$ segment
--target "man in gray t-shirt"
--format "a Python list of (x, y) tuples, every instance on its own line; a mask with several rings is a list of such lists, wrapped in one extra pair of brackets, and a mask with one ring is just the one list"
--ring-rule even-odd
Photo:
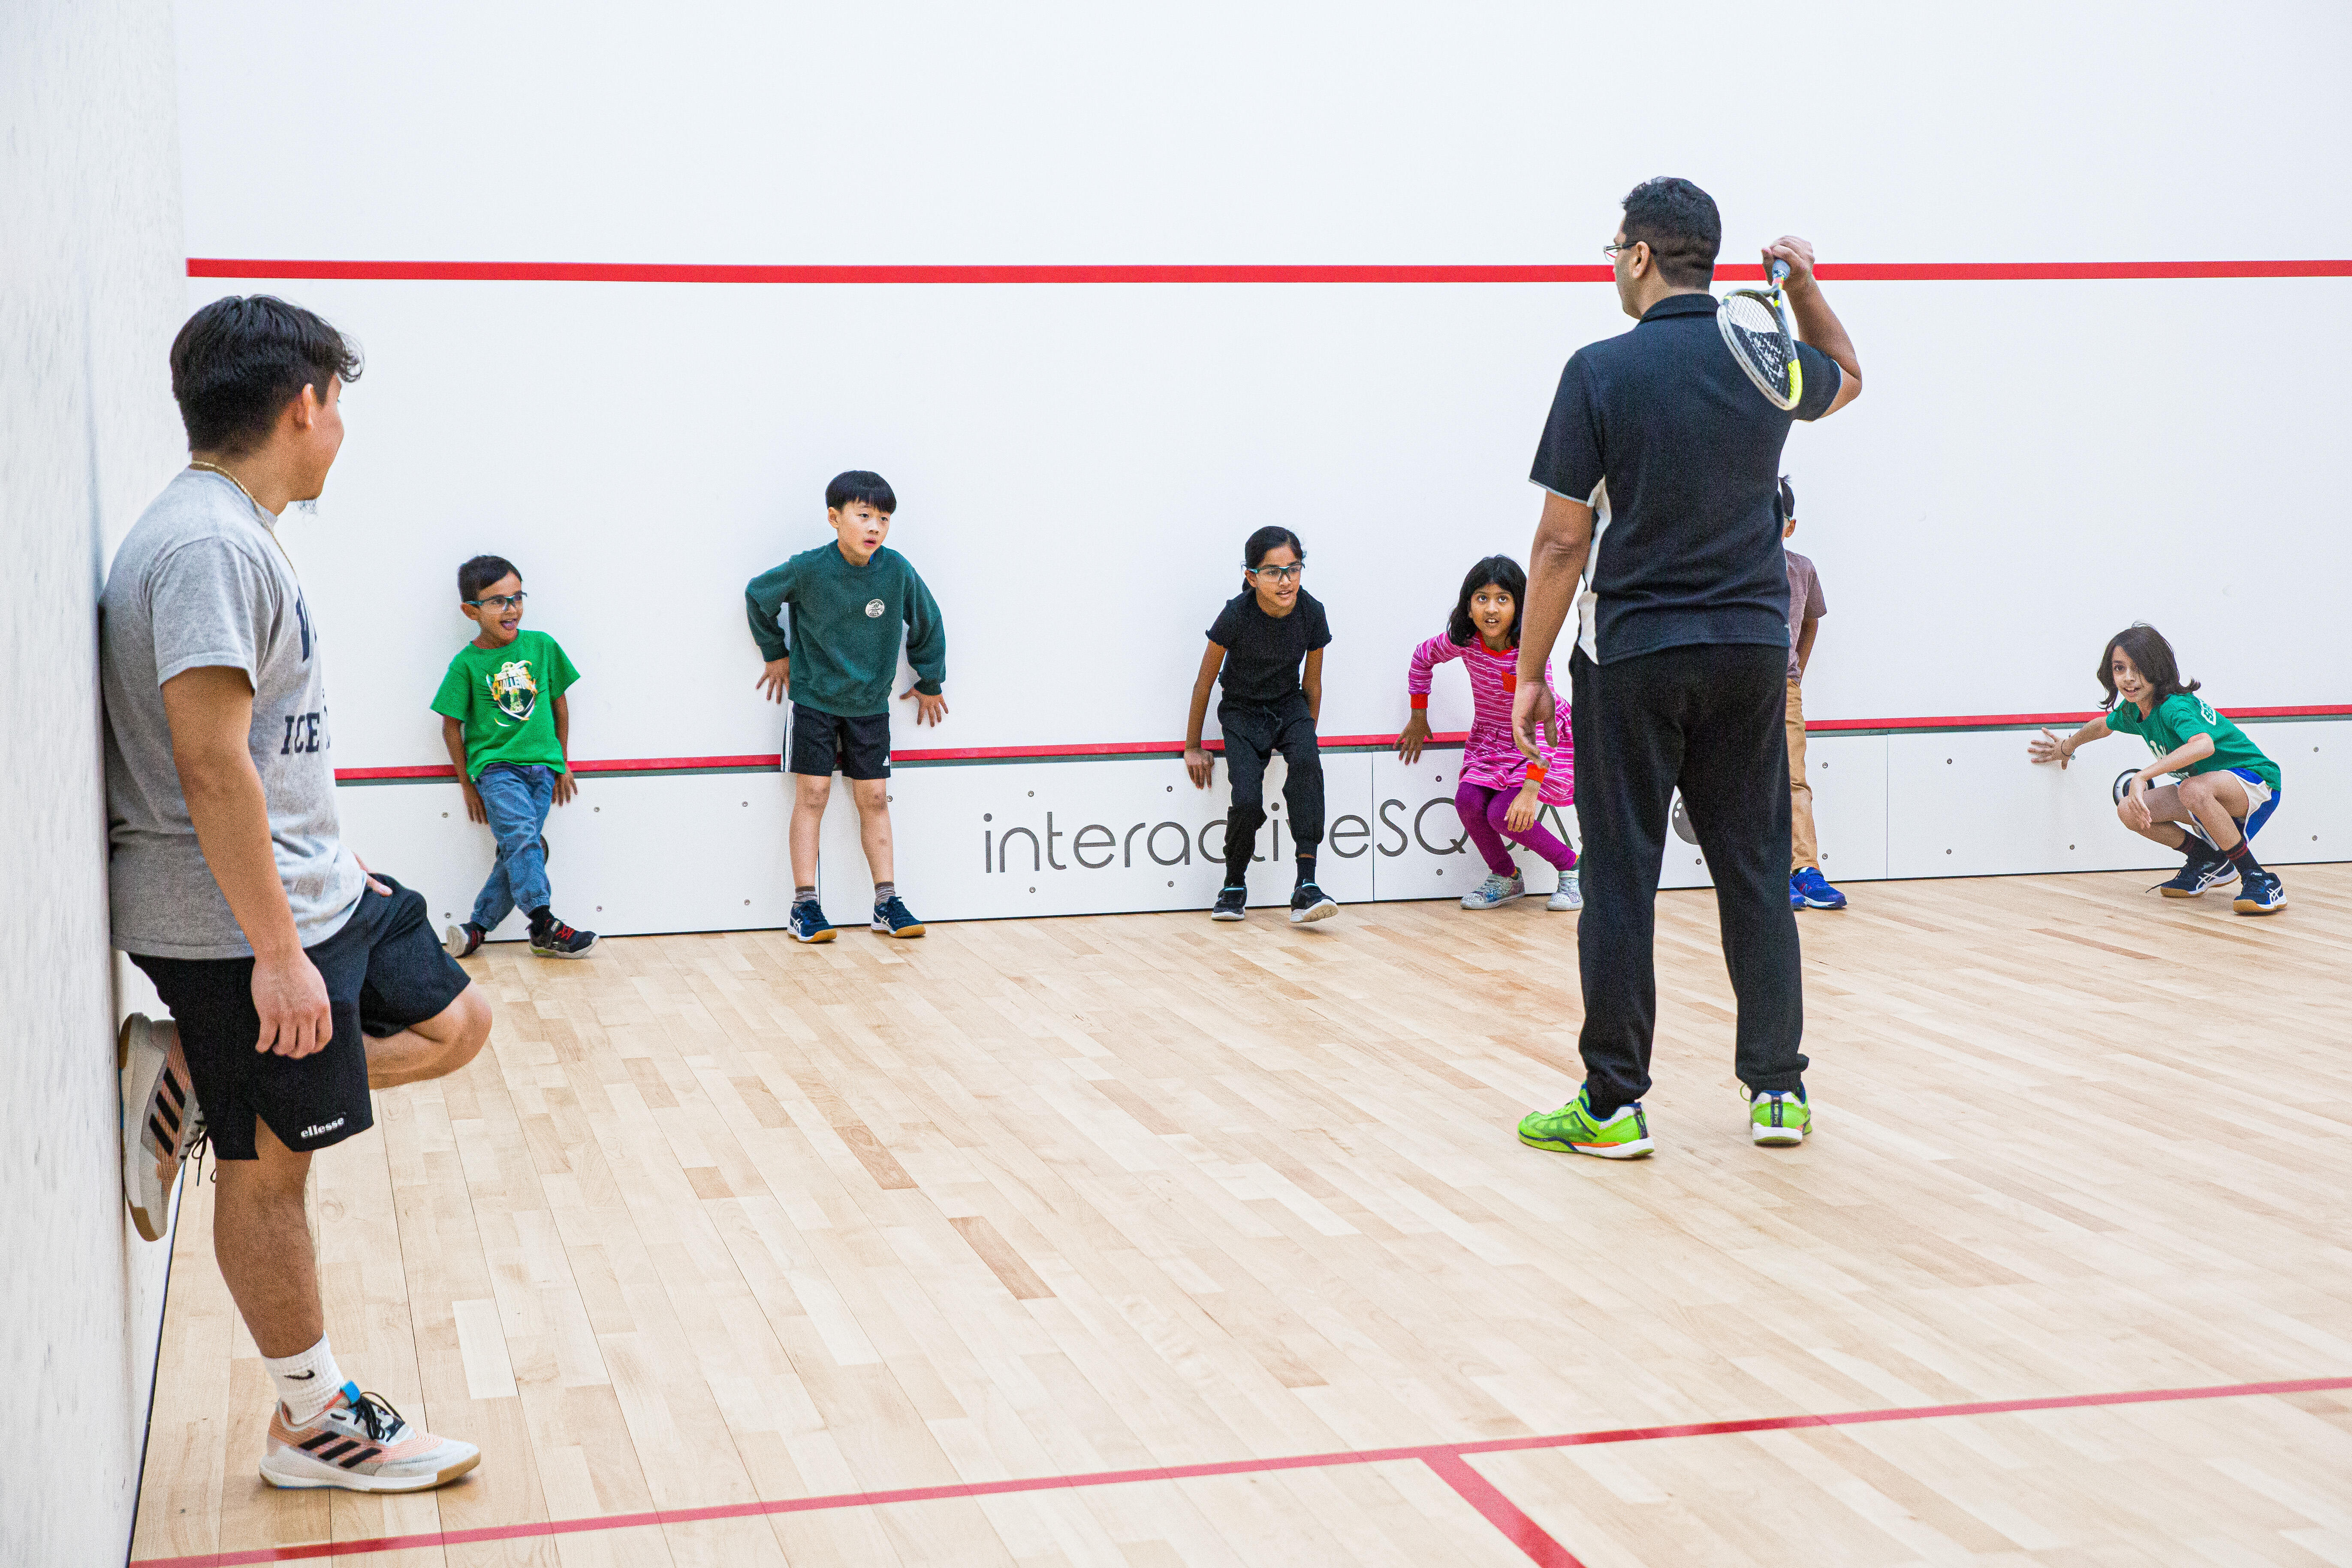
[(102, 597), (100, 647), (113, 939), (151, 978), (172, 1017), (127, 1019), (121, 1034), (124, 1187), (134, 1225), (148, 1240), (161, 1238), (183, 1155), (207, 1135), (218, 1160), (213, 1224), (215, 1258), (278, 1393), (258, 1466), (272, 1485), (383, 1491), (424, 1490), (474, 1468), (476, 1447), (421, 1432), (342, 1375), (331, 1352), (303, 1196), (312, 1154), (373, 1126), (372, 1091), (457, 1071), (481, 1049), (491, 1026), (489, 1004), (435, 938), (422, 897), (368, 871), (339, 838), (321, 634), (276, 529), (289, 504), (319, 496), (341, 442), (341, 387), (359, 373), (358, 356), (326, 321), (274, 298), (230, 298), (197, 310), (172, 345), (173, 389), (188, 432), (193, 462), (144, 512), (117, 552)]
[(249, 752), (267, 805), (272, 852), (301, 946), (320, 943), (344, 925), (360, 896), (363, 873), (338, 833), (321, 641), (289, 557), (274, 537), (276, 522), (225, 473), (184, 469), (148, 508), (116, 555), (100, 605), (105, 625), (101, 665), (110, 839), (110, 878), (114, 942), (125, 952), (184, 959), (234, 959), (253, 953), (198, 845), (173, 752), (162, 687), (185, 671), (207, 667), (241, 671), (252, 693)]

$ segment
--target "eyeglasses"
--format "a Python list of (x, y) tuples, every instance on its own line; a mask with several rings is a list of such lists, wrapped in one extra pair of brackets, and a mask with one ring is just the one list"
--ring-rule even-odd
[(1254, 574), (1269, 579), (1277, 584), (1297, 580), (1303, 570), (1303, 562), (1289, 566), (1269, 565), (1244, 569)]
[(1635, 246), (1644, 243), (1641, 241), (1628, 241), (1622, 243), (1613, 243), (1605, 245), (1601, 248), (1603, 255), (1613, 262), (1621, 254), (1632, 251)]
[(519, 592), (510, 595), (492, 595), (480, 599), (462, 601), (467, 605), (474, 607), (488, 607), (502, 611), (507, 609), (522, 607), (527, 594)]

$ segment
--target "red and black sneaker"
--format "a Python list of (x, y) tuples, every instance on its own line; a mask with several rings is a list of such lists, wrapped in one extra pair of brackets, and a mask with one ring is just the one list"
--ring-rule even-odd
[(468, 921), (462, 924), (451, 924), (446, 929), (444, 947), (446, 952), (453, 958), (461, 960), (473, 955), (482, 945), (487, 933), (479, 927)]
[(596, 932), (577, 931), (550, 915), (543, 922), (534, 921), (530, 939), (531, 953), (538, 956), (566, 959), (584, 958), (598, 940)]

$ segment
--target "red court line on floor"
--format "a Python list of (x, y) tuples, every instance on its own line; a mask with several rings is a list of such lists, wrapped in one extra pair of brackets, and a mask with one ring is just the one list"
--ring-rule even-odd
[(1459, 1457), (1452, 1454), (1427, 1458), (1428, 1467), (1534, 1562), (1545, 1568), (1583, 1568), (1583, 1563), (1482, 1475)]
[[(904, 763), (1064, 760), (1181, 754), (1181, 742), (1138, 742), (1029, 746), (893, 750), (892, 761)], [(2079, 725), (2095, 715), (2085, 712), (1808, 721), (1807, 732), (1890, 730), (1927, 731), (1993, 729), (2044, 724)], [(639, 772), (701, 772), (781, 767), (779, 753), (723, 756), (578, 760), (572, 764), (578, 773)], [(454, 779), (455, 772), (447, 763), (336, 770), (338, 783)], [(2352, 705), (2221, 709), (2236, 720), (2352, 716)], [(1398, 738), (1392, 734), (1321, 736), (1322, 749), (1392, 747)], [(1427, 744), (1441, 748), (1463, 743), (1466, 732), (1442, 732), (1430, 735)], [(1215, 739), (1205, 742), (1210, 752), (1223, 752), (1223, 742)]]
[[(1614, 279), (1610, 265), (1498, 264), (1425, 265), (1345, 264), (813, 265), (247, 258), (194, 258), (185, 264), (190, 277), (261, 279), (345, 279), (419, 281), (641, 282), (705, 284), (1356, 284), (1601, 283)], [(2352, 259), (2274, 259), (2271, 260), (1822, 263), (1817, 270), (1823, 281), (1964, 281), (2169, 279), (2352, 277)], [(1717, 281), (1760, 280), (1760, 264), (1730, 262), (1715, 268)]]
[(908, 1488), (415, 1533), (403, 1535), (134, 1560), (131, 1568), (222, 1568), (731, 1519), (1122, 1485), (1406, 1461), (1427, 1463), (1454, 1483), (1440, 1463), (1475, 1455), (1954, 1417), (2352, 1390), (2352, 1376), (2328, 1376), (2196, 1387), (2136, 1390), (1764, 1417), (1356, 1450)]

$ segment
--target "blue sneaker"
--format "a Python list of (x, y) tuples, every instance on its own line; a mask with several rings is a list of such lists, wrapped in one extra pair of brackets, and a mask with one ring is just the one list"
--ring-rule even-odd
[(2281, 880), (2275, 873), (2265, 869), (2257, 875), (2244, 878), (2233, 903), (2235, 912), (2244, 915), (2269, 915), (2286, 908), (2287, 899)]
[(2180, 871), (2156, 888), (2167, 898), (2184, 899), (2200, 897), (2208, 889), (2238, 879), (2237, 870), (2228, 860), (2217, 858), (2200, 858), (2189, 860)]
[(1790, 877), (1792, 908), (1808, 908), (1819, 910), (1836, 910), (1845, 908), (1848, 901), (1845, 895), (1830, 884), (1817, 868), (1808, 867)]
[(872, 914), (871, 930), (876, 932), (903, 939), (919, 938), (925, 934), (925, 925), (914, 917), (895, 891), (890, 897), (876, 905)]
[(787, 930), (794, 939), (805, 943), (825, 942), (835, 940), (836, 931), (825, 921), (820, 904), (812, 900), (797, 901), (791, 910)]

